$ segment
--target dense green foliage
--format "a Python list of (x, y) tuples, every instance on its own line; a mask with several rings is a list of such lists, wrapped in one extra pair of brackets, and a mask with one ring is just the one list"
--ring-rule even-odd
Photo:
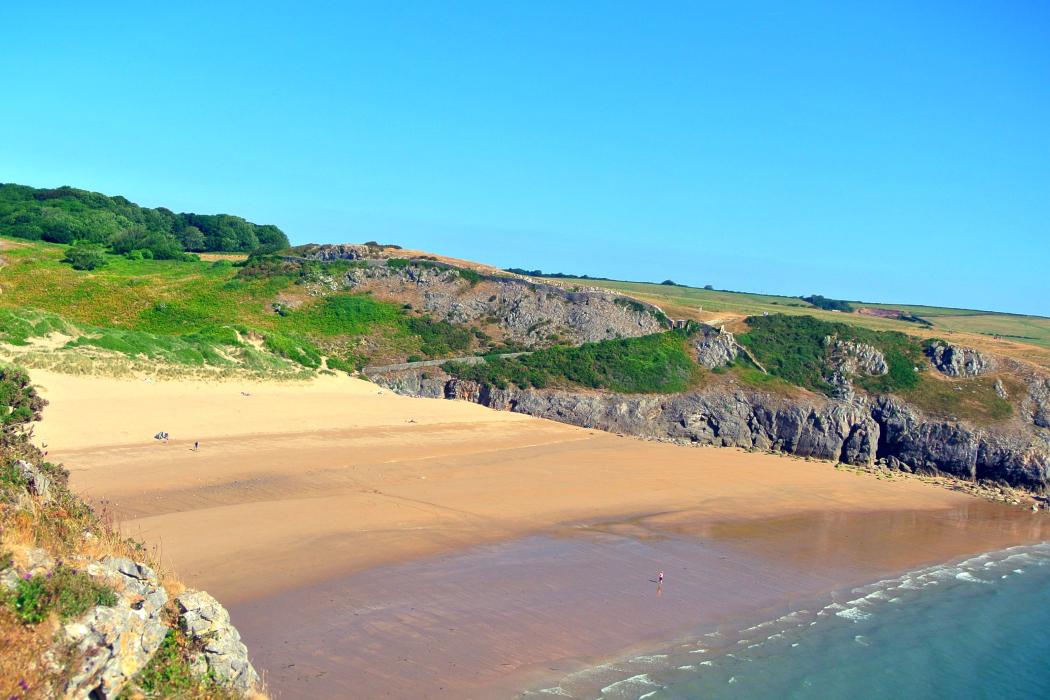
[(7, 597), (7, 604), (24, 624), (37, 624), (43, 621), (53, 609), (61, 619), (66, 620), (77, 617), (96, 605), (113, 606), (117, 601), (115, 592), (82, 572), (59, 566), (54, 571), (19, 580), (16, 587)]
[(141, 207), (120, 196), (113, 197), (68, 187), (40, 189), (14, 184), (0, 184), (0, 233), (27, 239), (69, 244), (78, 241), (110, 246), (119, 254), (141, 249), (150, 250), (157, 259), (172, 259), (186, 251), (235, 251), (276, 250), (289, 246), (288, 239), (280, 229), (271, 225), (258, 225), (228, 214), (206, 215), (173, 212), (164, 208), (153, 209)]
[(687, 350), (683, 333), (671, 332), (626, 339), (609, 340), (572, 347), (552, 347), (514, 358), (489, 358), (486, 363), (473, 365), (450, 363), (445, 365), (446, 371), (455, 376), (505, 388), (511, 383), (523, 388), (532, 387), (541, 388), (562, 383), (626, 393), (672, 393), (688, 389), (699, 371)]
[(77, 270), (94, 270), (105, 266), (108, 260), (103, 246), (93, 243), (87, 243), (81, 241), (69, 247), (63, 260)]
[(799, 298), (818, 308), (829, 311), (853, 312), (853, 308), (851, 304), (845, 301), (827, 298), (820, 295), (809, 295), (811, 296), (799, 297)]
[(870, 391), (882, 393), (904, 390), (915, 386), (920, 380), (916, 368), (925, 366), (921, 342), (911, 337), (895, 331), (875, 331), (850, 325), (820, 320), (809, 316), (791, 316), (780, 314), (747, 318), (748, 332), (737, 336), (738, 342), (747, 347), (770, 373), (795, 385), (830, 395), (833, 387), (825, 380), (828, 372), (826, 338), (830, 336), (871, 345), (882, 352), (886, 360), (889, 371), (887, 375), (856, 378), (857, 384)]
[(43, 409), (48, 402), (37, 394), (26, 371), (19, 368), (0, 366), (0, 427), (6, 432), (19, 429), (31, 422), (40, 420)]

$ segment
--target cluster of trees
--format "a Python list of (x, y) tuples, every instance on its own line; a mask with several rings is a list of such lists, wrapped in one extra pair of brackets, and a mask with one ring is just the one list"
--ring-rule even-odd
[(262, 252), (283, 249), (289, 246), (287, 236), (276, 226), (255, 224), (228, 214), (206, 215), (173, 212), (165, 208), (143, 208), (120, 196), (112, 197), (69, 187), (39, 189), (21, 185), (0, 183), (0, 233), (29, 239), (68, 244), (80, 242), (108, 247), (119, 254), (141, 251), (156, 259), (179, 259), (188, 253), (209, 251), (226, 252)]
[(851, 304), (846, 301), (828, 298), (820, 295), (810, 295), (799, 298), (820, 309), (832, 311), (852, 312), (854, 310)]

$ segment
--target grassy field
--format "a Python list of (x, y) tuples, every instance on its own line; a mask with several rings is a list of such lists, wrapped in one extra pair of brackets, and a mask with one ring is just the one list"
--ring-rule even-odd
[(658, 305), (672, 318), (691, 318), (729, 321), (740, 317), (765, 313), (806, 314), (823, 320), (847, 323), (875, 330), (893, 330), (925, 337), (956, 334), (979, 336), (991, 343), (997, 336), (1018, 345), (1033, 345), (1043, 350), (1050, 350), (1050, 318), (1044, 317), (914, 305), (857, 304), (862, 307), (892, 309), (923, 318), (933, 324), (931, 329), (915, 323), (860, 314), (821, 310), (797, 298), (636, 282), (604, 281), (576, 279), (562, 279), (563, 284), (600, 287), (629, 294)]

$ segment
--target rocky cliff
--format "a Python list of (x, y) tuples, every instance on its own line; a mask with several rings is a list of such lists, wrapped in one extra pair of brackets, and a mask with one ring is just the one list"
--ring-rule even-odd
[[(404, 371), (373, 378), (393, 390), (408, 395), (472, 401), (499, 410), (509, 410), (589, 428), (661, 440), (772, 451), (854, 464), (887, 463), (907, 471), (949, 474), (963, 479), (999, 481), (1043, 493), (1050, 487), (1050, 432), (981, 428), (954, 421), (931, 418), (893, 396), (872, 397), (856, 395), (845, 401), (802, 392), (787, 396), (752, 389), (728, 379), (696, 391), (672, 395), (622, 395), (581, 391), (504, 389), (456, 379), (432, 370), (425, 372)], [(878, 369), (874, 358), (870, 368)]]
[(357, 245), (313, 245), (295, 249), (296, 259), (329, 262), (341, 260), (355, 263), (347, 268), (333, 268), (334, 272), (324, 277), (320, 292), (343, 290), (366, 292), (378, 298), (395, 302), (439, 320), (481, 329), (498, 340), (530, 348), (543, 347), (557, 343), (577, 345), (586, 342), (645, 335), (666, 329), (666, 318), (659, 307), (595, 288), (569, 289), (516, 276), (479, 271), (422, 258), (412, 259), (396, 258), (397, 250)]

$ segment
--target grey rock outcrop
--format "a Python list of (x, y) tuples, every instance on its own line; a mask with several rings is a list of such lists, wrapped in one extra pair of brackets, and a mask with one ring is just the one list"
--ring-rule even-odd
[(507, 276), (473, 274), (468, 278), (457, 268), (420, 264), (401, 266), (374, 265), (352, 268), (345, 273), (344, 287), (373, 293), (402, 303), (409, 299), (414, 307), (437, 319), (459, 324), (474, 324), (495, 326), (504, 339), (530, 347), (542, 347), (558, 341), (577, 344), (621, 337), (633, 337), (665, 330), (661, 312), (657, 307), (601, 290), (594, 289), (571, 291), (558, 286)]
[(897, 399), (856, 397), (848, 402), (809, 394), (785, 397), (741, 387), (723, 386), (676, 395), (626, 395), (492, 387), (433, 373), (424, 378), (419, 373), (403, 372), (378, 377), (374, 380), (404, 394), (465, 400), (502, 410), (509, 410), (581, 426), (661, 440), (774, 451), (853, 464), (870, 464), (879, 459), (893, 459), (904, 470), (949, 474), (967, 479), (996, 479), (1042, 493), (1050, 487), (1050, 442), (1022, 433), (981, 429), (924, 416)]
[(711, 326), (704, 325), (692, 340), (697, 361), (703, 367), (710, 369), (729, 366), (736, 358), (738, 353), (738, 346), (732, 333), (721, 328), (716, 329)]
[(852, 400), (856, 394), (853, 384), (853, 378), (857, 376), (879, 376), (888, 373), (888, 366), (882, 353), (871, 345), (852, 341), (845, 341), (832, 336), (828, 336), (823, 339), (827, 355), (827, 366), (830, 373), (824, 378), (834, 389), (834, 397), (845, 400)]
[(83, 617), (64, 626), (61, 633), (65, 643), (73, 647), (76, 664), (64, 690), (65, 696), (71, 698), (115, 698), (132, 678), (146, 666), (165, 638), (168, 628), (160, 617), (168, 596), (152, 568), (121, 557), (108, 557), (100, 562), (93, 562), (85, 568), (86, 573), (107, 582), (118, 594), (118, 604), (112, 607), (96, 606)]
[(259, 676), (248, 659), (246, 646), (242, 643), (238, 632), (231, 622), (227, 610), (207, 593), (202, 591), (191, 591), (176, 597), (175, 603), (179, 612), (179, 623), (190, 639), (201, 643), (201, 650), (191, 661), (193, 670), (198, 673), (210, 672), (214, 677), (241, 690), (249, 690), (259, 682)]
[(928, 346), (926, 352), (933, 366), (939, 371), (948, 376), (957, 377), (977, 376), (995, 368), (995, 360), (975, 349), (936, 342)]
[(1028, 396), (1022, 403), (1022, 412), (1031, 423), (1040, 428), (1050, 429), (1050, 379), (1035, 377), (1030, 380), (1028, 386)]
[(51, 488), (51, 478), (39, 468), (24, 460), (16, 460), (14, 464), (25, 481), (31, 494), (35, 495), (44, 503), (50, 503), (52, 499)]

